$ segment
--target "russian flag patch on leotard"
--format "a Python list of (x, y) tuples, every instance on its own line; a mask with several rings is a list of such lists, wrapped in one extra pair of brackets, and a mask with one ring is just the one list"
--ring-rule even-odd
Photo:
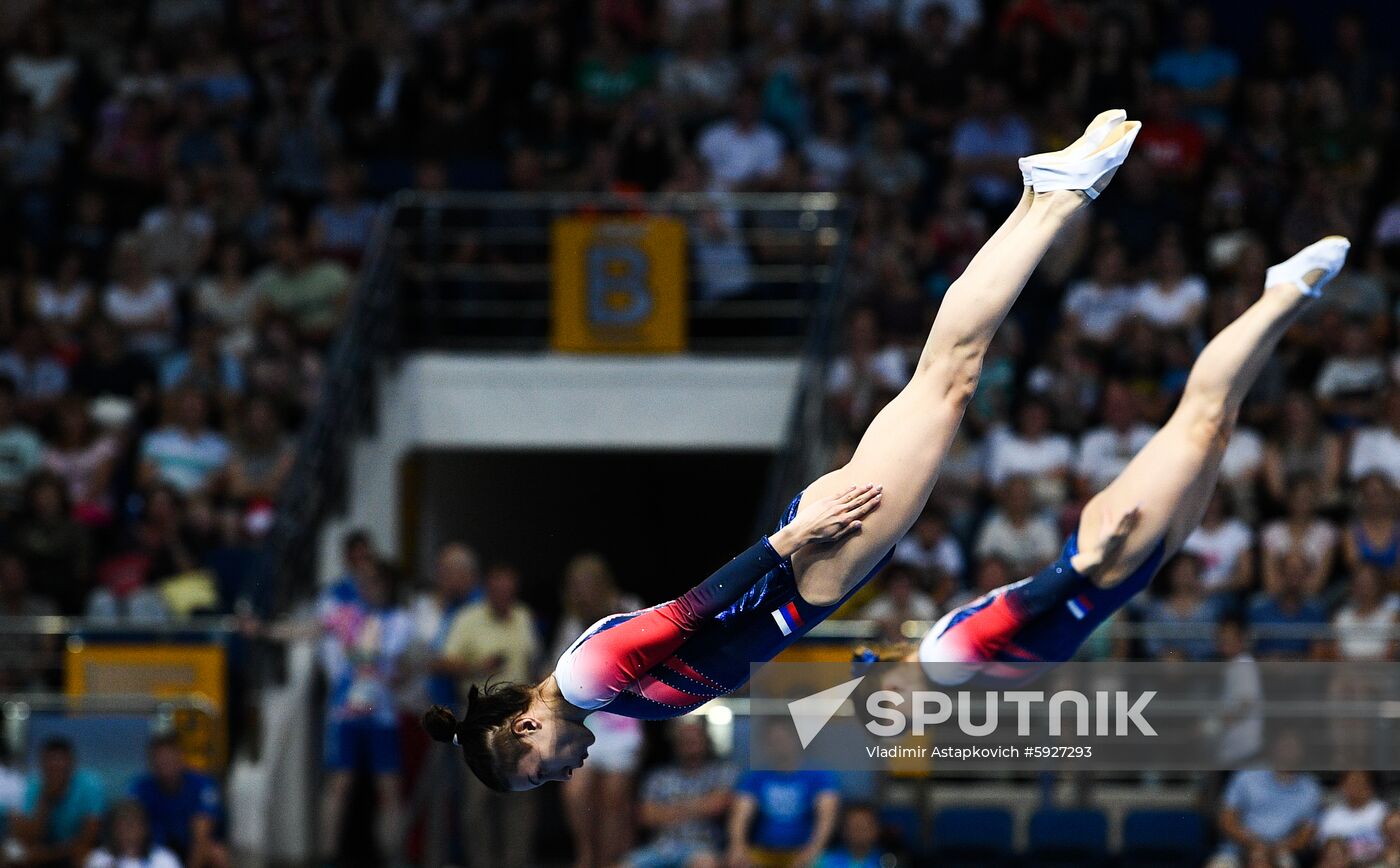
[(1087, 595), (1082, 595), (1071, 599), (1067, 602), (1067, 606), (1076, 619), (1083, 620), (1094, 607)]
[(784, 636), (791, 635), (793, 631), (803, 626), (804, 622), (796, 607), (795, 602), (789, 602), (784, 606), (772, 612), (772, 616)]

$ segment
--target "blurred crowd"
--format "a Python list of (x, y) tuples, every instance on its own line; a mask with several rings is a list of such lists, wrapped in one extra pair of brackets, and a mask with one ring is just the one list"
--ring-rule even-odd
[[(930, 620), (972, 595), (1019, 578), (1051, 560), (1084, 501), (1111, 478), (1169, 414), (1197, 349), (1260, 292), (1265, 267), (1325, 233), (1353, 239), (1351, 264), (1286, 341), (1251, 398), (1226, 459), (1218, 498), (1186, 549), (1123, 622), (1183, 630), (1104, 633), (1086, 652), (1098, 657), (1392, 660), (1400, 583), (1400, 376), (1395, 269), (1400, 263), (1400, 186), (1395, 183), (1397, 100), (1390, 11), (1141, 0), (593, 0), (298, 0), (152, 0), (124, 5), (11, 0), (0, 6), (0, 459), (0, 615), (84, 614), (154, 620), (233, 610), (293, 459), (292, 439), (318, 389), (323, 349), (340, 321), (382, 197), (402, 187), (606, 191), (843, 191), (859, 213), (847, 282), (850, 324), (828, 377), (829, 433), (838, 462), (908, 374), (942, 294), (1021, 193), (1014, 158), (1067, 143), (1098, 110), (1123, 106), (1146, 126), (1114, 186), (1052, 250), (999, 338), (929, 511), (857, 608), (896, 635), (903, 620)], [(394, 584), (361, 537), (347, 542), (347, 576), (326, 592), (318, 624), (331, 688), (322, 827), (327, 843), (340, 836), (353, 769), (373, 770), (387, 829), (417, 761), (392, 713), (485, 677), (524, 678), (557, 657), (515, 595), (520, 578), (507, 566), (478, 571), (469, 549), (444, 549), (435, 590), (392, 607)], [(837, 808), (830, 781), (734, 780), (692, 723), (673, 726), (664, 763), (637, 777), (644, 740), (635, 723), (598, 715), (599, 750), (564, 793), (582, 864), (611, 865), (644, 840), (631, 865), (743, 864), (747, 840), (818, 863), (879, 864), (868, 808)], [(1317, 851), (1328, 865), (1400, 864), (1400, 833), (1363, 776), (1348, 776), (1326, 813), (1319, 785), (1261, 772), (1226, 788), (1221, 826), (1243, 860), (1261, 843), (1274, 863)], [(464, 780), (486, 864), (528, 864), (532, 810), (518, 798), (510, 807)], [(570, 566), (559, 642), (607, 611), (636, 607), (592, 556)], [(24, 639), (0, 647), (0, 691), (54, 686), (49, 645)], [(110, 828), (135, 841), (154, 821), (124, 801)], [(11, 801), (49, 811), (76, 785), (50, 783)]]

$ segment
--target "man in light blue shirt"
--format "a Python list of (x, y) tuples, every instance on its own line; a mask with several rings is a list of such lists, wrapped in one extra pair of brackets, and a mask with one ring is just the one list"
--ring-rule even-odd
[(1284, 731), (1274, 734), (1271, 752), (1275, 770), (1252, 769), (1235, 773), (1227, 784), (1220, 813), (1219, 824), (1224, 844), (1210, 864), (1211, 868), (1225, 868), (1245, 864), (1249, 855), (1261, 849), (1269, 853), (1273, 865), (1295, 864), (1298, 854), (1312, 846), (1316, 821), (1322, 806), (1322, 789), (1311, 774), (1281, 770), (1295, 768), (1302, 757), (1302, 746), (1296, 733)]

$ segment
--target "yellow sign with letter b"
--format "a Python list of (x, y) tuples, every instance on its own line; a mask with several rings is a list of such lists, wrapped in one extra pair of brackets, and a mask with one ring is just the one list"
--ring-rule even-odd
[(662, 353), (683, 351), (686, 341), (687, 289), (685, 225), (672, 217), (642, 216), (638, 217), (564, 217), (554, 223), (551, 234), (552, 346), (557, 351), (613, 353)]

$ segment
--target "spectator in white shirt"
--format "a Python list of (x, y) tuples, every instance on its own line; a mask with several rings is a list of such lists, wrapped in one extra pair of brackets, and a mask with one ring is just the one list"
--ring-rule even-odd
[(1387, 814), (1387, 805), (1377, 797), (1375, 785), (1370, 771), (1354, 770), (1344, 774), (1338, 783), (1335, 801), (1322, 812), (1317, 829), (1317, 840), (1325, 842), (1340, 838), (1345, 844), (1350, 865), (1367, 864), (1381, 856), (1384, 846), (1382, 827)]
[(1264, 452), (1264, 440), (1253, 428), (1237, 427), (1229, 440), (1220, 468), (1219, 485), (1227, 490), (1238, 513), (1244, 518), (1252, 522), (1256, 520), (1255, 496), (1258, 481), (1263, 474)]
[(1058, 552), (1060, 541), (1054, 525), (1034, 512), (1034, 502), (1029, 478), (1016, 475), (1007, 480), (1001, 488), (999, 499), (1000, 505), (988, 519), (978, 537), (975, 549), (978, 558), (997, 557), (1006, 560), (1014, 573), (1020, 575), (1030, 575), (1052, 560)]
[(1155, 328), (1188, 330), (1194, 333), (1199, 329), (1207, 298), (1207, 288), (1204, 279), (1199, 275), (1188, 272), (1185, 254), (1177, 237), (1167, 233), (1159, 243), (1153, 263), (1153, 275), (1137, 288), (1135, 312)]
[(180, 494), (188, 496), (200, 494), (221, 486), (225, 480), (231, 449), (227, 440), (208, 425), (208, 402), (203, 393), (185, 386), (171, 397), (172, 418), (170, 424), (146, 435), (141, 444), (138, 480), (142, 488), (151, 489), (160, 484), (172, 485)]
[(1126, 385), (1119, 382), (1110, 382), (1105, 386), (1101, 409), (1102, 425), (1086, 432), (1081, 439), (1076, 460), (1076, 474), (1081, 496), (1088, 497), (1100, 491), (1118, 476), (1136, 454), (1151, 438), (1155, 431), (1141, 421), (1136, 398)]
[(1306, 558), (1310, 566), (1306, 592), (1311, 596), (1321, 593), (1333, 571), (1339, 537), (1337, 527), (1318, 513), (1317, 482), (1309, 477), (1298, 477), (1291, 481), (1286, 515), (1266, 525), (1261, 537), (1263, 584), (1266, 591), (1277, 592), (1280, 559), (1289, 553), (1298, 552)]
[(1369, 331), (1360, 323), (1350, 322), (1343, 328), (1337, 353), (1326, 358), (1315, 385), (1315, 393), (1326, 414), (1345, 427), (1350, 427), (1369, 417), (1376, 397), (1386, 385), (1387, 375), (1384, 359), (1375, 348)]
[(1004, 432), (992, 438), (988, 461), (988, 480), (992, 486), (999, 486), (1012, 476), (1021, 475), (1031, 478), (1037, 505), (1054, 510), (1064, 503), (1068, 494), (1068, 479), (1074, 460), (1074, 447), (1068, 437), (1051, 431), (1051, 415), (1049, 406), (1036, 398), (1024, 401), (1018, 414), (1016, 432)]
[(1377, 473), (1384, 475), (1393, 485), (1400, 485), (1400, 390), (1393, 390), (1385, 396), (1384, 415), (1377, 426), (1364, 428), (1358, 432), (1353, 442), (1347, 474), (1353, 481)]
[(860, 617), (879, 623), (882, 642), (898, 642), (906, 638), (901, 626), (907, 621), (935, 622), (941, 613), (933, 598), (917, 586), (914, 573), (908, 566), (895, 562), (882, 572), (881, 592), (862, 609)]
[(759, 96), (751, 87), (744, 87), (736, 97), (732, 117), (714, 123), (702, 131), (697, 142), (697, 150), (709, 171), (713, 188), (722, 191), (734, 191), (760, 186), (777, 175), (782, 166), (783, 144), (779, 134), (759, 119)]
[(937, 589), (948, 583), (955, 585), (961, 584), (965, 568), (965, 558), (957, 539), (949, 532), (945, 517), (941, 511), (929, 508), (918, 519), (908, 535), (896, 545), (893, 557), (894, 562), (911, 567), (921, 575), (923, 586)]
[(1246, 524), (1227, 514), (1224, 496), (1216, 491), (1208, 505), (1200, 525), (1185, 541), (1183, 551), (1198, 556), (1202, 565), (1202, 584), (1207, 593), (1214, 594), (1230, 591), (1243, 591), (1252, 584), (1254, 571), (1252, 549), (1254, 542), (1253, 532)]
[(849, 331), (849, 346), (847, 352), (832, 361), (826, 385), (827, 396), (837, 414), (855, 430), (861, 430), (887, 401), (904, 386), (910, 377), (907, 362), (896, 346), (881, 346), (877, 315), (873, 310), (862, 308), (852, 315)]
[(1063, 303), (1063, 310), (1067, 326), (1082, 338), (1104, 346), (1114, 339), (1125, 319), (1133, 314), (1136, 308), (1136, 296), (1127, 279), (1123, 249), (1117, 243), (1108, 243), (1095, 254), (1091, 275), (1070, 285)]
[(103, 301), (104, 312), (128, 334), (128, 347), (157, 361), (175, 347), (176, 297), (172, 286), (165, 280), (153, 277), (148, 271), (140, 241), (131, 236), (118, 243), (114, 257), (113, 270), (117, 277), (105, 291)]
[(1397, 644), (1394, 635), (1400, 603), (1393, 594), (1387, 595), (1378, 571), (1373, 566), (1363, 565), (1354, 571), (1349, 587), (1347, 600), (1332, 618), (1340, 658), (1349, 661), (1395, 660)]

